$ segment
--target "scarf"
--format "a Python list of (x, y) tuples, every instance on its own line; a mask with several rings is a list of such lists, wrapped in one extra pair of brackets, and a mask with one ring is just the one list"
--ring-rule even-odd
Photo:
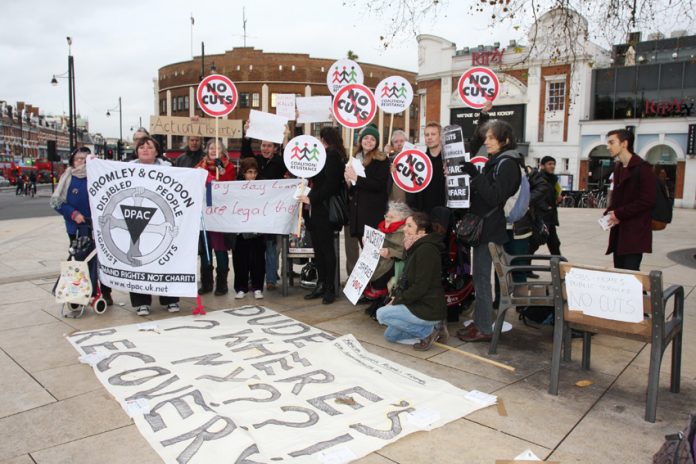
[(403, 241), (405, 250), (409, 250), (419, 239), (425, 236), (426, 235), (404, 235), (404, 239)]
[(405, 220), (393, 222), (388, 226), (386, 226), (385, 222), (387, 221), (383, 220), (378, 225), (378, 230), (383, 233), (388, 234), (390, 234), (396, 232), (399, 228), (405, 224)]
[(73, 176), (81, 179), (86, 177), (86, 163), (76, 168), (68, 167), (61, 177), (57, 186), (53, 194), (52, 195), (49, 203), (52, 208), (57, 210), (66, 202), (68, 190), (70, 184)]

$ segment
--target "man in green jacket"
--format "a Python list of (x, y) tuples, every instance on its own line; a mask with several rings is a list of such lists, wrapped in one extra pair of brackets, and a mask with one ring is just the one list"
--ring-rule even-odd
[(443, 322), (446, 316), (445, 296), (441, 281), (441, 254), (444, 248), (442, 237), (432, 232), (432, 226), (429, 216), (424, 213), (415, 213), (406, 219), (404, 231), (404, 246), (407, 251), (406, 260), (403, 273), (388, 305), (377, 310), (377, 320), (382, 324), (387, 326), (384, 336), (389, 342), (397, 342), (409, 339), (419, 339), (413, 345), (414, 350), (427, 351), (435, 341), (446, 342), (448, 335), (446, 326)]

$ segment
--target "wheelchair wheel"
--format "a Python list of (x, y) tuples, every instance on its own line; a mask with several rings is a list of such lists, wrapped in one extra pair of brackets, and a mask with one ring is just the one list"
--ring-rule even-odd
[(93, 302), (93, 306), (95, 313), (100, 315), (104, 313), (105, 312), (107, 308), (107, 304), (105, 299), (101, 298), (99, 298)]

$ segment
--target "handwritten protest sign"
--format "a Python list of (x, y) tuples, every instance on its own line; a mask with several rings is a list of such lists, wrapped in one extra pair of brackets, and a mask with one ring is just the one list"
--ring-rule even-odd
[(573, 268), (566, 275), (565, 281), (567, 294), (568, 310), (582, 311), (585, 315), (625, 322), (642, 322), (644, 317), (643, 304), (642, 283), (634, 276), (625, 274)]
[[(160, 116), (150, 116), (150, 134), (208, 137), (215, 137), (215, 121), (210, 118), (199, 118)], [(218, 133), (220, 137), (238, 139), (242, 137), (242, 121), (223, 119), (219, 121)]]
[(96, 376), (113, 397), (131, 414), (139, 431), (165, 463), (205, 464), (226, 462), (239, 463), (342, 463), (362, 457), (414, 432), (437, 428), (484, 407), (481, 403), (468, 399), (468, 392), (366, 351), (351, 334), (339, 338), (261, 306), (243, 306), (238, 308), (213, 312), (202, 318), (190, 316), (158, 320), (156, 330), (141, 330), (137, 324), (72, 334), (68, 339), (79, 355), (93, 357), (92, 367)]
[(315, 96), (313, 97), (299, 97), (296, 99), (296, 103), (298, 115), (297, 121), (299, 124), (331, 121), (331, 96)]
[(400, 113), (406, 110), (413, 100), (413, 90), (411, 84), (404, 78), (400, 76), (391, 76), (382, 80), (377, 86), (375, 90), (375, 96), (377, 105), (386, 113), (391, 114)]
[(317, 138), (307, 135), (300, 135), (289, 141), (284, 150), (284, 159), (285, 165), (290, 173), (301, 178), (310, 178), (319, 173), (324, 166), (326, 161), (326, 153), (323, 145)]
[(237, 181), (225, 182), (215, 182), (211, 184), (212, 198), (212, 205), (206, 207), (204, 216), (206, 229), (210, 231), (239, 233), (243, 232), (277, 234), (290, 234), (296, 226), (298, 202), (294, 196), (301, 181), (297, 179), (282, 180)]
[(287, 123), (287, 119), (281, 116), (276, 115), (255, 110), (250, 111), (249, 127), (246, 136), (255, 139), (269, 141), (276, 143), (282, 143), (284, 139), (285, 126)]
[(479, 109), (484, 107), (487, 102), (495, 100), (499, 92), (500, 87), (498, 79), (493, 71), (484, 67), (473, 67), (466, 71), (460, 78), (458, 84), (458, 90), (461, 100), (470, 107)]
[(295, 106), (296, 100), (296, 94), (276, 94), (276, 114), (287, 119), (285, 120), (295, 120), (296, 114), (296, 110)]
[(409, 149), (401, 152), (394, 158), (393, 165), (392, 177), (397, 186), (403, 190), (410, 193), (417, 193), (428, 187), (433, 175), (433, 167), (430, 159), (424, 152), (414, 149)]
[(360, 66), (354, 61), (347, 59), (342, 59), (333, 63), (327, 73), (327, 85), (331, 94), (336, 95), (339, 90), (346, 86), (353, 84), (363, 84), (364, 80), (363, 72)]
[(197, 243), (202, 208), (204, 204), (204, 187), (206, 171), (198, 169), (182, 169), (164, 166), (117, 162), (94, 159), (87, 162), (87, 183), (99, 263), (99, 279), (105, 284), (117, 290), (159, 295), (192, 297), (197, 295), (196, 274), (196, 247), (190, 244)]
[(469, 208), (470, 204), (470, 181), (469, 176), (462, 171), (462, 163), (469, 160), (469, 153), (465, 150), (461, 126), (455, 125), (453, 126), (448, 126), (443, 129), (443, 158), (445, 165), (447, 176), (447, 206), (451, 208)]
[(343, 291), (347, 298), (355, 305), (368, 284), (375, 270), (380, 257), (379, 252), (382, 247), (385, 238), (385, 234), (369, 226), (365, 226), (363, 238), (363, 249), (357, 262), (347, 281)]

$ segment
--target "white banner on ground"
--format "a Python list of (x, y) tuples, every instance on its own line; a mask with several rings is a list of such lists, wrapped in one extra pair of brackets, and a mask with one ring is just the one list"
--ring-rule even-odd
[(379, 252), (382, 247), (385, 238), (385, 234), (369, 226), (365, 226), (363, 238), (363, 248), (356, 264), (347, 281), (343, 291), (347, 298), (355, 305), (369, 282), (375, 270), (380, 257)]
[(276, 114), (289, 120), (295, 120), (296, 116), (296, 103), (295, 105), (296, 98), (296, 94), (276, 94)]
[(142, 435), (166, 463), (269, 462), (312, 463), (343, 463), (360, 458), (414, 432), (434, 429), (485, 406), (466, 397), (469, 392), (367, 352), (351, 334), (335, 339), (331, 335), (263, 307), (246, 306), (212, 313), (202, 318), (190, 316), (161, 320), (146, 326), (136, 324), (75, 334), (68, 338), (84, 361), (92, 366), (99, 380), (132, 417)]
[(332, 101), (330, 96), (317, 96), (313, 97), (296, 97), (296, 105), (298, 114), (297, 123), (299, 124), (331, 121), (331, 107)]
[(265, 141), (270, 141), (276, 143), (282, 143), (284, 138), (285, 126), (288, 120), (284, 117), (270, 113), (260, 112), (262, 111), (251, 110), (250, 114), (248, 131), (246, 133), (247, 137)]
[(246, 233), (291, 234), (296, 228), (298, 217), (298, 201), (293, 197), (302, 180), (298, 179), (283, 180), (236, 181), (224, 182), (215, 182), (211, 183), (212, 197), (212, 206), (205, 207), (205, 226), (208, 231)]
[(199, 169), (187, 169), (92, 159), (87, 162), (87, 175), (89, 198), (100, 269), (99, 278), (105, 284), (117, 290), (158, 295), (193, 297), (197, 295), (196, 275), (197, 247), (200, 219), (204, 202), (204, 185), (207, 173)]

